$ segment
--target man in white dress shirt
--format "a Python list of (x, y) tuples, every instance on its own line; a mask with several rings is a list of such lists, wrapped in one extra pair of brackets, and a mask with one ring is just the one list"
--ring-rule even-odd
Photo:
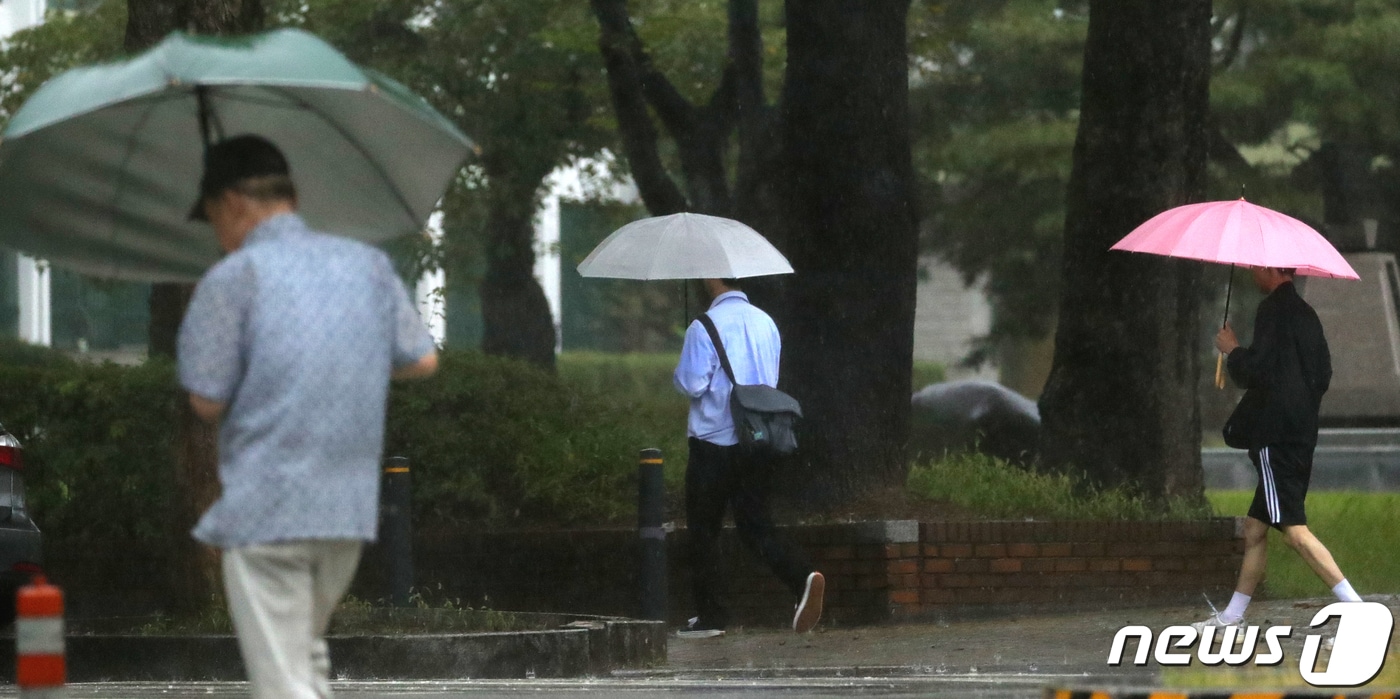
[[(733, 386), (721, 366), (719, 355), (704, 326), (697, 320), (687, 328), (681, 358), (674, 375), (675, 386), (691, 400), (688, 423), (689, 455), (686, 477), (686, 510), (693, 568), (693, 589), (697, 614), (677, 635), (683, 638), (702, 638), (722, 635), (728, 622), (717, 545), (726, 510), (731, 506), (740, 536), (798, 598), (792, 629), (801, 634), (811, 630), (821, 618), (825, 579), (798, 550), (776, 536), (768, 505), (775, 465), (772, 458), (740, 447), (728, 405)], [(708, 279), (702, 281), (712, 301), (707, 313), (720, 335), (737, 383), (777, 387), (782, 340), (770, 315), (752, 305), (734, 280)]]

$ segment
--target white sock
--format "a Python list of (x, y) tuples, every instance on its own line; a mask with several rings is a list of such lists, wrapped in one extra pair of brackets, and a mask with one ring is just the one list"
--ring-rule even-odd
[(1220, 620), (1227, 623), (1237, 623), (1243, 620), (1244, 614), (1252, 598), (1252, 597), (1237, 591), (1233, 593), (1231, 600), (1225, 610), (1219, 613)]
[(1331, 589), (1334, 594), (1341, 602), (1363, 602), (1362, 598), (1357, 594), (1349, 582), (1344, 579)]

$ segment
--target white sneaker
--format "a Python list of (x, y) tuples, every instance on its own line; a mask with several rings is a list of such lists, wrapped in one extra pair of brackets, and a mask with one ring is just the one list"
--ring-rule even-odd
[(1233, 622), (1227, 622), (1222, 619), (1218, 613), (1213, 613), (1208, 619), (1203, 621), (1192, 623), (1191, 626), (1199, 632), (1203, 631), (1207, 627), (1215, 627), (1219, 628), (1230, 627), (1234, 627), (1238, 629), (1242, 629), (1245, 623), (1243, 618)]
[(824, 576), (819, 572), (811, 572), (807, 578), (803, 595), (796, 608), (792, 628), (796, 633), (807, 633), (815, 627), (820, 619), (823, 610), (824, 590)]
[(683, 639), (700, 639), (717, 637), (725, 634), (725, 629), (709, 628), (698, 628), (699, 621), (699, 617), (693, 617), (688, 620), (687, 625), (676, 632), (676, 637)]

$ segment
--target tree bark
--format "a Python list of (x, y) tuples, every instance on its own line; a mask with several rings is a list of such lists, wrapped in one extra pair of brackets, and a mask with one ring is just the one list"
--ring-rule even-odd
[(1042, 457), (1048, 466), (1077, 471), (1099, 486), (1129, 485), (1149, 497), (1203, 498), (1197, 382), (1202, 349), (1199, 318), (1203, 263), (1108, 251), (1111, 245), (1149, 217), (1169, 208), (1203, 199), (1208, 148), (1208, 94), (1210, 71), (1210, 0), (1161, 0), (1154, 2), (1092, 0), (1084, 63), (1082, 108), (1068, 193), (1062, 292), (1053, 366), (1040, 403), (1043, 422)]
[(534, 273), (536, 257), (533, 219), (539, 201), (536, 193), (547, 173), (522, 173), (512, 166), (519, 163), (502, 161), (493, 165), (493, 157), (484, 158), (491, 184), (486, 224), (488, 266), (479, 287), (483, 319), (482, 350), (488, 354), (519, 358), (551, 371), (556, 367), (556, 330), (546, 296)]
[[(171, 611), (177, 614), (195, 614), (205, 609), (218, 590), (216, 552), (195, 542), (189, 535), (199, 517), (218, 497), (217, 460), (217, 428), (202, 421), (193, 412), (183, 391), (179, 401), (173, 479), (177, 498), (171, 520), (172, 562), (169, 573)], [(128, 20), (125, 39), (125, 51), (133, 54), (153, 46), (171, 32), (179, 30), (204, 34), (238, 34), (261, 30), (264, 16), (261, 0), (128, 0)], [(153, 284), (149, 303), (148, 350), (150, 356), (174, 358), (179, 327), (194, 289), (192, 284)], [(200, 148), (203, 144), (191, 143), (190, 148)]]
[(666, 79), (654, 67), (632, 25), (626, 7), (626, 0), (590, 0), (600, 27), (599, 48), (605, 64), (611, 98), (618, 121), (624, 152), (644, 203), (651, 214), (660, 216), (689, 210), (689, 204), (680, 188), (667, 172), (661, 160), (657, 142), (659, 136), (648, 110), (648, 91), (643, 88), (646, 82), (666, 84)]
[[(777, 243), (781, 242), (777, 201), (770, 184), (777, 179), (778, 158), (776, 110), (766, 103), (763, 92), (762, 49), (757, 0), (729, 0), (729, 49), (721, 80), (706, 105), (692, 105), (652, 63), (627, 13), (626, 0), (590, 0), (600, 27), (599, 47), (607, 69), (609, 87), (623, 140), (623, 148), (644, 203), (653, 216), (688, 211), (735, 218), (751, 225)], [(658, 147), (659, 134), (650, 116), (653, 111), (677, 146), (683, 184), (679, 186), (663, 166)], [(739, 133), (738, 178), (732, 185), (726, 156), (736, 128)]]
[(789, 308), (783, 370), (784, 384), (802, 403), (805, 415), (801, 454), (809, 488), (803, 499), (811, 505), (843, 500), (876, 487), (902, 485), (907, 474), (905, 447), (909, 430), (914, 307), (917, 278), (917, 218), (910, 147), (906, 41), (907, 0), (787, 0), (788, 59), (782, 107), (789, 256), (797, 272), (788, 282)]

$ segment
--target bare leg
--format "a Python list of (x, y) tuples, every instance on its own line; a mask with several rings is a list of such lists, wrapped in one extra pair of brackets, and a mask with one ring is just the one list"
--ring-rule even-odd
[(1267, 563), (1267, 537), (1269, 526), (1265, 523), (1252, 517), (1245, 517), (1244, 525), (1245, 550), (1235, 591), (1251, 597), (1264, 576)]
[(1330, 589), (1345, 579), (1327, 548), (1309, 530), (1306, 525), (1291, 525), (1283, 527), (1285, 542), (1301, 556)]

